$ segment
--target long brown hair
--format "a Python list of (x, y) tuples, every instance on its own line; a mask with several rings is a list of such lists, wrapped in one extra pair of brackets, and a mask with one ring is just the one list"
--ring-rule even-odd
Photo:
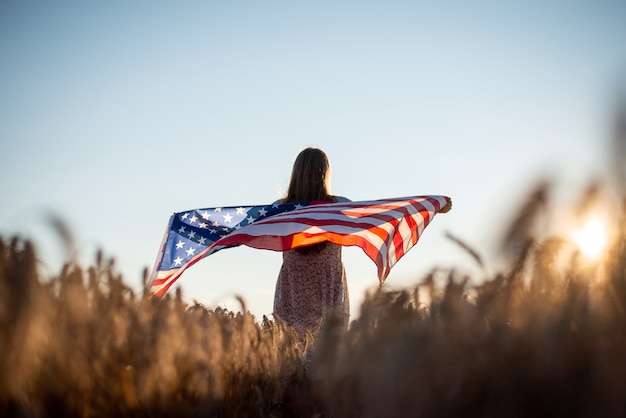
[(299, 202), (315, 200), (328, 201), (335, 201), (334, 197), (329, 194), (329, 186), (330, 164), (327, 156), (321, 149), (308, 147), (299, 153), (294, 163), (286, 198), (284, 200), (285, 203)]
[[(283, 203), (292, 203), (316, 200), (321, 201), (336, 201), (335, 197), (330, 195), (329, 189), (330, 164), (326, 154), (320, 149), (308, 147), (299, 153), (294, 163), (286, 198), (283, 201)], [(324, 242), (316, 244), (297, 248), (294, 250), (303, 255), (310, 255), (319, 254), (326, 246), (328, 242)]]

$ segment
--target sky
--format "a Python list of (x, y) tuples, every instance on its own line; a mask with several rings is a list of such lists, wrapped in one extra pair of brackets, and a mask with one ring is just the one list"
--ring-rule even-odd
[[(436, 217), (413, 249), (394, 266), (384, 286), (393, 290), (415, 285), (433, 268), (454, 270), (476, 281), (485, 275), (467, 254), (444, 236), (449, 231), (486, 257), (487, 270), (501, 230), (538, 180), (548, 177), (564, 190), (574, 190), (605, 169), (614, 104), (626, 78), (626, 3), (620, 0), (475, 2), (365, 1), (314, 2), (248, 1), (121, 2), (1, 1), (0, 5), (0, 236), (32, 238), (39, 249), (42, 273), (52, 277), (69, 255), (49, 221), (51, 215), (63, 219), (72, 233), (77, 259), (84, 266), (93, 263), (97, 249), (113, 259), (129, 285), (141, 290), (143, 269), (152, 268), (170, 214), (205, 207), (269, 204), (284, 195), (295, 156), (306, 146), (318, 146), (328, 154), (332, 168), (332, 192), (355, 201), (428, 194), (451, 196), (453, 211)], [(187, 300), (234, 310), (241, 309), (234, 295), (241, 295), (254, 316), (270, 315), (281, 253), (240, 247), (218, 252), (188, 269), (177, 283)], [(354, 318), (365, 291), (378, 287), (375, 265), (359, 248), (347, 247), (343, 255)]]

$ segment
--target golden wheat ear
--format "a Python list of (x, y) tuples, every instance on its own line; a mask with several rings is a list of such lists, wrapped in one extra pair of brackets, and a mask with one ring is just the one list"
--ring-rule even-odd
[(449, 232), (445, 232), (444, 236), (456, 244), (470, 255), (483, 270), (486, 268), (481, 257), (476, 250), (475, 250), (461, 239)]

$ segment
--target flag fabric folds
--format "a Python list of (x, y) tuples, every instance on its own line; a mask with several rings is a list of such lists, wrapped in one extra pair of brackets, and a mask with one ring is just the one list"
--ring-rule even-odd
[(245, 245), (255, 248), (282, 251), (327, 241), (344, 246), (359, 246), (377, 266), (380, 283), (385, 280), (394, 264), (411, 248), (416, 244), (423, 231), (433, 218), (447, 204), (447, 197), (435, 195), (339, 203), (315, 202), (303, 202), (296, 204), (284, 204), (196, 209), (173, 214), (170, 218), (149, 284), (152, 293), (162, 297), (187, 268), (211, 254), (222, 249), (241, 245)]

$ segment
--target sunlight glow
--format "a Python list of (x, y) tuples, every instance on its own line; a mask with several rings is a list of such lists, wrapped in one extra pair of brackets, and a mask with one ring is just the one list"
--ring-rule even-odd
[(592, 217), (583, 224), (581, 228), (574, 232), (573, 237), (582, 254), (589, 258), (598, 258), (606, 247), (608, 242), (606, 226), (602, 220), (596, 217)]

